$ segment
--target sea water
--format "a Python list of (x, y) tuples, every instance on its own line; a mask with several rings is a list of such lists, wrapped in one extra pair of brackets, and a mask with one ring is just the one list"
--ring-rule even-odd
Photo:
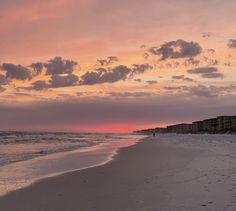
[(100, 165), (105, 163), (112, 159), (112, 158), (119, 148), (126, 147), (134, 144), (146, 136), (141, 135), (123, 134), (107, 134), (85, 133), (47, 133), (11, 132), (0, 132), (0, 196), (12, 191), (25, 187), (43, 178), (57, 175), (68, 172)]

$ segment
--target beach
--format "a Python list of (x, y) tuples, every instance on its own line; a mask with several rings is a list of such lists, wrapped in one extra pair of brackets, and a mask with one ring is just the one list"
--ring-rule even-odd
[[(236, 211), (236, 147), (235, 136), (217, 136), (211, 135), (207, 136), (195, 135), (158, 135), (155, 137), (150, 137), (146, 138), (134, 145), (120, 149), (114, 156), (112, 160), (102, 165), (67, 173), (57, 176), (43, 179), (25, 188), (11, 192), (0, 198), (0, 210), (7, 211), (77, 211), (121, 211), (125, 210), (146, 211), (182, 211), (189, 210), (194, 211), (205, 210), (220, 211), (224, 210), (231, 211)], [(229, 138), (229, 142), (224, 140)]]

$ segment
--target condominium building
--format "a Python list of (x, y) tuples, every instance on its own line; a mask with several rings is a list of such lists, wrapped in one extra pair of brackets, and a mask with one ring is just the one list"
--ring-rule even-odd
[(217, 117), (217, 131), (221, 132), (225, 132), (231, 130), (234, 126), (234, 121), (235, 117), (233, 116), (221, 116)]
[(217, 129), (217, 119), (215, 118), (211, 118), (213, 119), (209, 119), (203, 120), (203, 130), (204, 132), (215, 133)]
[(173, 125), (169, 126), (167, 126), (167, 131), (171, 133), (191, 133), (191, 124), (182, 123), (182, 124)]
[(184, 133), (182, 134), (191, 133), (236, 133), (236, 116), (218, 116), (217, 118), (205, 119), (207, 120), (191, 122), (193, 124), (189, 124), (185, 123), (167, 126), (166, 128), (155, 128), (138, 131), (136, 131), (136, 132), (144, 134), (157, 133)]
[(194, 133), (198, 133), (203, 131), (203, 121), (196, 121), (192, 123), (192, 132)]

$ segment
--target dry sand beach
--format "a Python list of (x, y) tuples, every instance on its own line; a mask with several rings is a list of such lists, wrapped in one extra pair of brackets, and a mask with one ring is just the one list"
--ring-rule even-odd
[[(121, 211), (125, 210), (140, 211), (198, 211), (202, 210), (215, 211), (236, 211), (236, 143), (215, 141), (214, 136), (210, 136), (202, 140), (200, 136), (193, 136), (179, 135), (177, 139), (174, 135), (159, 135), (156, 137), (150, 137), (145, 139), (137, 144), (120, 150), (113, 160), (104, 165), (78, 171), (68, 173), (58, 176), (44, 179), (26, 188), (8, 194), (0, 198), (0, 211), (68, 211)], [(227, 138), (227, 136), (222, 136), (222, 139)], [(235, 139), (232, 135), (229, 139)]]

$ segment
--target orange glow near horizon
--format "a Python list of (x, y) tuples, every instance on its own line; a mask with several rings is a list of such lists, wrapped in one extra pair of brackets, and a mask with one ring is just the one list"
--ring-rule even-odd
[(149, 128), (164, 127), (167, 125), (163, 124), (140, 124), (116, 123), (112, 123), (108, 124), (103, 124), (95, 126), (94, 127), (93, 129), (89, 128), (78, 128), (80, 129), (74, 131), (78, 131), (87, 132), (104, 133), (132, 133), (133, 131), (140, 130), (145, 128)]
[(83, 132), (87, 132), (104, 133), (132, 133), (133, 131), (148, 127), (150, 126), (148, 125), (140, 125), (130, 124), (124, 123), (126, 124), (118, 123), (113, 123), (109, 124), (103, 124), (95, 126), (91, 129), (92, 128), (79, 128), (78, 130)]

